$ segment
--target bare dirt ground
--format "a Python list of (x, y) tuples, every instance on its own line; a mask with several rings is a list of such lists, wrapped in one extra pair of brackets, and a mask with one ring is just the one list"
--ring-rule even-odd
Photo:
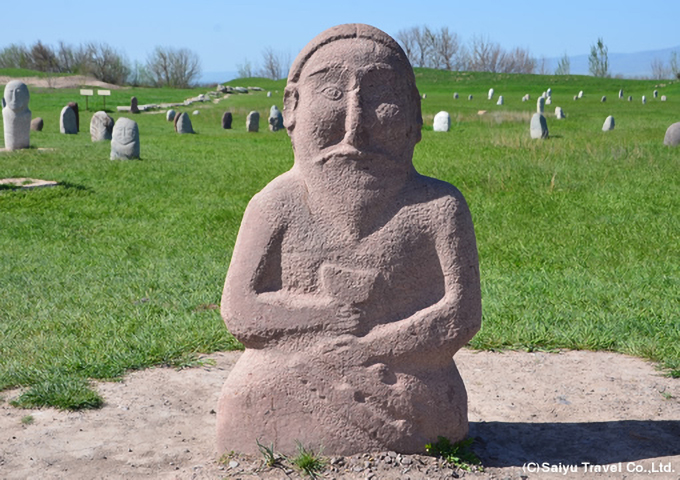
[(100, 81), (91, 76), (74, 75), (76, 76), (54, 77), (18, 77), (0, 76), (0, 85), (4, 85), (13, 80), (18, 80), (28, 85), (46, 88), (78, 88), (82, 86), (90, 86), (111, 89), (119, 89), (123, 87)]
[[(486, 478), (491, 479), (590, 478), (680, 480), (680, 380), (663, 377), (649, 362), (617, 354), (584, 352), (542, 353), (505, 352), (499, 353), (463, 350), (454, 357), (467, 386), (469, 397), (470, 434), (477, 440), (473, 448), (483, 461), (485, 471), (471, 473), (449, 468), (426, 456), (391, 456), (386, 452), (372, 452), (347, 458), (333, 458), (323, 478), (390, 479)], [(219, 464), (213, 445), (215, 430), (215, 408), (221, 387), (240, 352), (209, 354), (216, 364), (178, 371), (164, 367), (131, 373), (120, 383), (103, 382), (96, 386), (107, 402), (100, 410), (71, 413), (50, 409), (22, 410), (9, 406), (9, 400), (19, 394), (18, 390), (1, 392), (0, 413), (0, 479), (139, 479), (301, 478), (298, 471), (260, 468), (263, 459), (236, 455)], [(24, 425), (21, 419), (30, 414), (35, 421)]]

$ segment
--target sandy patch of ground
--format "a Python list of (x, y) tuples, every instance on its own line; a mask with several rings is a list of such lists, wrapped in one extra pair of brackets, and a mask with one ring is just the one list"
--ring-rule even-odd
[[(471, 432), (477, 442), (474, 448), (486, 467), (483, 473), (468, 473), (447, 469), (428, 457), (412, 456), (407, 460), (385, 462), (385, 452), (341, 459), (323, 478), (394, 479), (456, 478), (535, 479), (545, 478), (680, 479), (680, 380), (661, 376), (649, 362), (617, 354), (584, 352), (542, 353), (505, 352), (497, 353), (462, 350), (455, 357), (469, 393)], [(219, 465), (213, 445), (215, 430), (215, 409), (221, 386), (241, 353), (233, 352), (208, 355), (216, 364), (179, 371), (163, 367), (131, 373), (122, 382), (96, 384), (107, 403), (100, 410), (71, 413), (52, 410), (19, 410), (7, 404), (19, 391), (1, 391), (0, 414), (0, 479), (73, 479), (112, 478), (209, 479), (232, 478), (299, 478), (299, 474), (276, 470), (253, 472), (261, 458), (236, 457), (239, 466)], [(535, 472), (533, 465), (523, 467), (528, 461), (556, 469), (568, 465), (576, 467), (576, 472)], [(23, 426), (21, 419), (32, 414), (35, 423)], [(596, 473), (605, 467), (624, 470)]]
[(18, 77), (0, 76), (0, 84), (4, 85), (13, 80), (18, 80), (28, 85), (46, 88), (77, 88), (85, 86), (89, 86), (98, 87), (106, 89), (119, 89), (123, 87), (100, 81), (91, 76), (75, 75), (74, 76), (56, 77)]

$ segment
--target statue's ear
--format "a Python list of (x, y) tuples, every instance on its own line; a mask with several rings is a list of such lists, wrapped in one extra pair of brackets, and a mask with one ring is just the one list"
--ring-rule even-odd
[(297, 107), (298, 103), (299, 95), (297, 88), (293, 86), (287, 86), (284, 91), (284, 123), (289, 133), (294, 129), (295, 121), (295, 111)]

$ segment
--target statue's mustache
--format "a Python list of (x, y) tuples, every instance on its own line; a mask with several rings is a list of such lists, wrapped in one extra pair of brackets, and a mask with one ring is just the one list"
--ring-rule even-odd
[(390, 159), (387, 156), (379, 152), (368, 150), (361, 150), (349, 145), (338, 145), (326, 149), (319, 155), (315, 158), (314, 163), (321, 165), (323, 165), (330, 161), (374, 162), (387, 161)]

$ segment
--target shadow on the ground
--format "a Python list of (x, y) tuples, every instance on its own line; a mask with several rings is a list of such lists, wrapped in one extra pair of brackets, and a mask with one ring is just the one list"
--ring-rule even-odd
[(485, 466), (492, 467), (521, 466), (528, 462), (573, 465), (580, 465), (585, 462), (595, 465), (601, 465), (670, 456), (680, 455), (680, 421), (643, 421), (628, 420), (622, 421), (576, 423), (518, 423), (496, 422), (470, 422), (470, 435), (476, 439), (473, 449), (479, 456)]

